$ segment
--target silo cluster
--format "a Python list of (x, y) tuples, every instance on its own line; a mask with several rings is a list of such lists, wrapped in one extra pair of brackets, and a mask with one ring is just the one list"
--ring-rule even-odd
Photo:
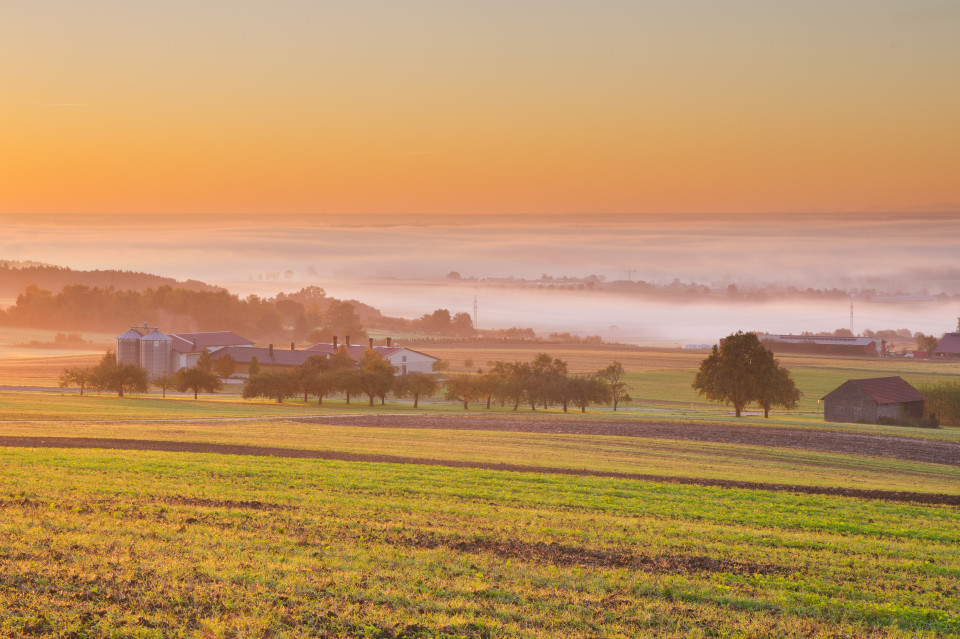
[(146, 323), (142, 326), (133, 327), (117, 337), (117, 351), (116, 355), (118, 363), (133, 363), (145, 369), (152, 380), (169, 372), (171, 356), (172, 339), (157, 328), (149, 327)]

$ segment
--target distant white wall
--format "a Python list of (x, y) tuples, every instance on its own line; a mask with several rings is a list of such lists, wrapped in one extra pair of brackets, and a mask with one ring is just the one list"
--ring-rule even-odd
[(408, 349), (404, 349), (391, 355), (388, 359), (393, 366), (397, 367), (399, 375), (410, 373), (433, 373), (433, 362), (438, 360), (435, 358)]

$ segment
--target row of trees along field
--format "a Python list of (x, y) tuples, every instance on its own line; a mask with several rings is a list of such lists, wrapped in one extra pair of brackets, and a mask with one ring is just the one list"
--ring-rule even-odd
[(418, 373), (396, 376), (394, 367), (371, 350), (366, 350), (357, 367), (343, 348), (329, 358), (314, 356), (297, 369), (250, 373), (241, 393), (244, 398), (269, 398), (281, 402), (286, 399), (302, 397), (306, 403), (312, 395), (321, 403), (323, 398), (335, 394), (344, 394), (348, 403), (353, 396), (366, 395), (371, 406), (378, 397), (383, 405), (388, 394), (412, 398), (417, 409), (420, 398), (442, 394), (447, 399), (462, 402), (466, 411), (471, 403), (483, 403), (489, 409), (493, 403), (518, 409), (521, 404), (529, 404), (532, 410), (560, 405), (566, 413), (571, 404), (585, 411), (588, 405), (611, 402), (615, 411), (623, 401), (629, 401), (622, 364), (616, 362), (593, 375), (569, 375), (566, 362), (539, 353), (531, 362), (492, 361), (486, 373), (452, 375), (441, 382), (435, 375)]
[(960, 379), (938, 381), (920, 385), (916, 387), (927, 399), (927, 409), (928, 415), (936, 417), (940, 424), (956, 426), (960, 426)]
[[(78, 387), (81, 397), (88, 388), (101, 392), (105, 391), (116, 392), (119, 397), (123, 397), (125, 392), (143, 393), (148, 391), (150, 384), (147, 371), (138, 365), (131, 363), (118, 363), (114, 352), (108, 351), (96, 366), (66, 368), (59, 378), (59, 387)], [(173, 388), (181, 392), (193, 391), (196, 399), (200, 392), (215, 392), (222, 389), (222, 378), (228, 377), (234, 373), (232, 359), (226, 357), (214, 363), (209, 353), (205, 349), (198, 359), (198, 366), (180, 369), (174, 376), (166, 374), (153, 381), (153, 385), (161, 389), (164, 397), (167, 390)]]
[[(466, 411), (470, 403), (481, 402), (489, 409), (493, 403), (518, 409), (521, 404), (529, 404), (532, 410), (560, 405), (566, 413), (572, 404), (585, 412), (588, 405), (611, 402), (615, 411), (621, 403), (630, 400), (622, 363), (615, 362), (594, 374), (570, 375), (566, 363), (541, 352), (530, 362), (492, 361), (486, 373), (454, 375), (442, 381), (435, 374), (417, 373), (397, 376), (395, 367), (372, 350), (365, 351), (358, 366), (343, 347), (329, 357), (318, 355), (310, 357), (303, 365), (293, 369), (262, 370), (254, 356), (241, 392), (243, 398), (268, 398), (278, 401), (302, 397), (304, 402), (315, 396), (320, 404), (324, 398), (336, 394), (344, 394), (348, 404), (353, 397), (366, 395), (371, 406), (378, 397), (384, 405), (387, 395), (412, 398), (416, 409), (421, 398), (441, 394), (448, 399), (462, 402)], [(117, 364), (114, 353), (108, 351), (97, 366), (65, 369), (59, 380), (61, 387), (77, 386), (82, 396), (86, 388), (116, 392), (120, 397), (126, 392), (147, 392), (149, 386), (146, 370), (133, 364)], [(174, 375), (163, 375), (152, 383), (165, 393), (170, 387), (182, 392), (215, 392), (222, 388), (222, 380), (235, 372), (235, 364), (229, 356), (214, 361), (205, 349), (195, 367), (181, 369)]]

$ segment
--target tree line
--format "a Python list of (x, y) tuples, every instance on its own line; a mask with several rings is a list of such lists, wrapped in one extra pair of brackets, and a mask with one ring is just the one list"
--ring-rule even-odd
[(926, 409), (928, 417), (936, 418), (936, 423), (954, 426), (960, 426), (960, 378), (950, 380), (944, 380), (918, 385), (917, 389), (927, 398)]
[[(371, 407), (378, 398), (383, 406), (388, 395), (412, 399), (416, 409), (421, 398), (441, 395), (451, 401), (462, 402), (465, 411), (471, 403), (480, 403), (488, 409), (494, 404), (518, 410), (521, 405), (528, 405), (534, 411), (556, 406), (566, 412), (573, 406), (585, 412), (589, 405), (610, 403), (615, 410), (630, 398), (622, 364), (618, 360), (594, 374), (570, 374), (566, 362), (541, 352), (530, 362), (490, 361), (488, 371), (475, 374), (457, 374), (441, 380), (437, 374), (413, 372), (400, 376), (396, 375), (397, 369), (373, 350), (367, 349), (357, 363), (343, 346), (330, 356), (314, 355), (297, 368), (263, 370), (255, 356), (251, 361), (241, 392), (243, 399), (264, 398), (280, 402), (295, 398), (307, 402), (314, 397), (320, 405), (327, 396), (344, 395), (348, 404), (355, 398), (365, 396)], [(120, 397), (126, 392), (147, 392), (149, 385), (147, 371), (134, 364), (118, 364), (114, 352), (108, 352), (96, 367), (65, 369), (59, 380), (61, 387), (77, 386), (82, 396), (86, 389), (116, 392)], [(222, 389), (222, 381), (236, 372), (236, 363), (228, 356), (213, 360), (208, 351), (203, 350), (196, 366), (182, 369), (173, 375), (163, 375), (152, 382), (165, 393), (170, 388), (183, 392), (215, 392)]]
[[(119, 363), (114, 352), (108, 350), (96, 366), (65, 368), (58, 381), (60, 387), (77, 387), (82, 397), (86, 389), (95, 390), (99, 393), (106, 391), (115, 392), (118, 397), (123, 397), (125, 392), (144, 393), (148, 391), (151, 384), (147, 370), (135, 363)], [(214, 362), (209, 352), (205, 349), (201, 354), (197, 366), (180, 369), (175, 375), (165, 374), (154, 380), (151, 385), (161, 389), (164, 398), (167, 390), (172, 388), (182, 392), (193, 391), (195, 400), (200, 392), (215, 392), (222, 389), (222, 380), (233, 374), (235, 365), (229, 356)]]
[(179, 281), (173, 278), (140, 272), (116, 270), (76, 270), (65, 267), (43, 264), (0, 260), (0, 296), (10, 297), (18, 294), (31, 284), (49, 290), (59, 290), (66, 286), (77, 284), (93, 287), (139, 290), (166, 285), (193, 290), (215, 291), (217, 287), (195, 280)]
[(138, 324), (148, 317), (163, 318), (165, 332), (230, 330), (254, 339), (304, 339), (311, 337), (318, 341), (328, 341), (332, 335), (350, 336), (358, 341), (366, 339), (366, 331), (353, 304), (325, 296), (321, 288), (319, 295), (313, 294), (313, 299), (322, 299), (324, 303), (305, 306), (284, 296), (273, 300), (250, 295), (242, 299), (224, 289), (206, 290), (193, 290), (165, 285), (140, 291), (123, 290), (74, 284), (65, 286), (58, 294), (31, 284), (18, 296), (14, 305), (0, 311), (0, 325), (55, 329), (67, 327), (71, 330), (116, 331), (121, 327)]
[(622, 403), (630, 399), (622, 365), (618, 361), (594, 374), (570, 375), (565, 362), (541, 352), (530, 362), (491, 361), (487, 373), (453, 375), (441, 381), (435, 374), (413, 372), (402, 376), (396, 376), (396, 368), (372, 350), (366, 350), (357, 367), (343, 348), (330, 357), (314, 356), (297, 369), (262, 372), (251, 370), (240, 394), (245, 398), (267, 398), (281, 402), (287, 399), (300, 398), (305, 402), (314, 396), (321, 405), (324, 398), (336, 394), (343, 394), (349, 404), (352, 397), (365, 396), (372, 407), (376, 398), (384, 405), (387, 395), (412, 399), (416, 409), (421, 398), (441, 394), (448, 400), (462, 402), (465, 411), (473, 403), (482, 403), (488, 410), (495, 403), (502, 407), (512, 406), (515, 411), (522, 405), (528, 405), (534, 410), (557, 405), (567, 412), (570, 406), (577, 406), (583, 413), (590, 404), (612, 402), (614, 410)]
[[(335, 336), (360, 342), (368, 338), (367, 328), (448, 339), (472, 339), (478, 335), (470, 315), (465, 312), (451, 314), (448, 309), (439, 309), (412, 320), (384, 316), (378, 309), (355, 300), (341, 300), (327, 296), (322, 287), (310, 286), (290, 294), (279, 293), (275, 298), (262, 298), (254, 294), (242, 299), (224, 289), (209, 287), (205, 289), (177, 288), (166, 284), (140, 291), (70, 283), (56, 293), (31, 283), (19, 294), (14, 305), (0, 311), (0, 325), (23, 326), (34, 328), (80, 330), (109, 332), (140, 323), (149, 318), (162, 318), (164, 332), (229, 330), (256, 340), (286, 339), (328, 342)], [(482, 335), (495, 339), (536, 340), (536, 335), (530, 327), (483, 331)]]

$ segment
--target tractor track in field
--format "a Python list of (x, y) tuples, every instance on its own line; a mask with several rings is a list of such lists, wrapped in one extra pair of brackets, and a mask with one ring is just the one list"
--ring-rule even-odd
[(521, 473), (530, 473), (637, 480), (686, 485), (849, 497), (896, 502), (908, 502), (935, 505), (960, 506), (960, 495), (948, 494), (797, 485), (671, 476), (517, 464), (482, 462), (400, 456), (225, 444), (131, 439), (68, 437), (34, 437), (0, 436), (0, 447), (89, 449), (243, 455), (249, 456), (355, 462), (421, 465)]

